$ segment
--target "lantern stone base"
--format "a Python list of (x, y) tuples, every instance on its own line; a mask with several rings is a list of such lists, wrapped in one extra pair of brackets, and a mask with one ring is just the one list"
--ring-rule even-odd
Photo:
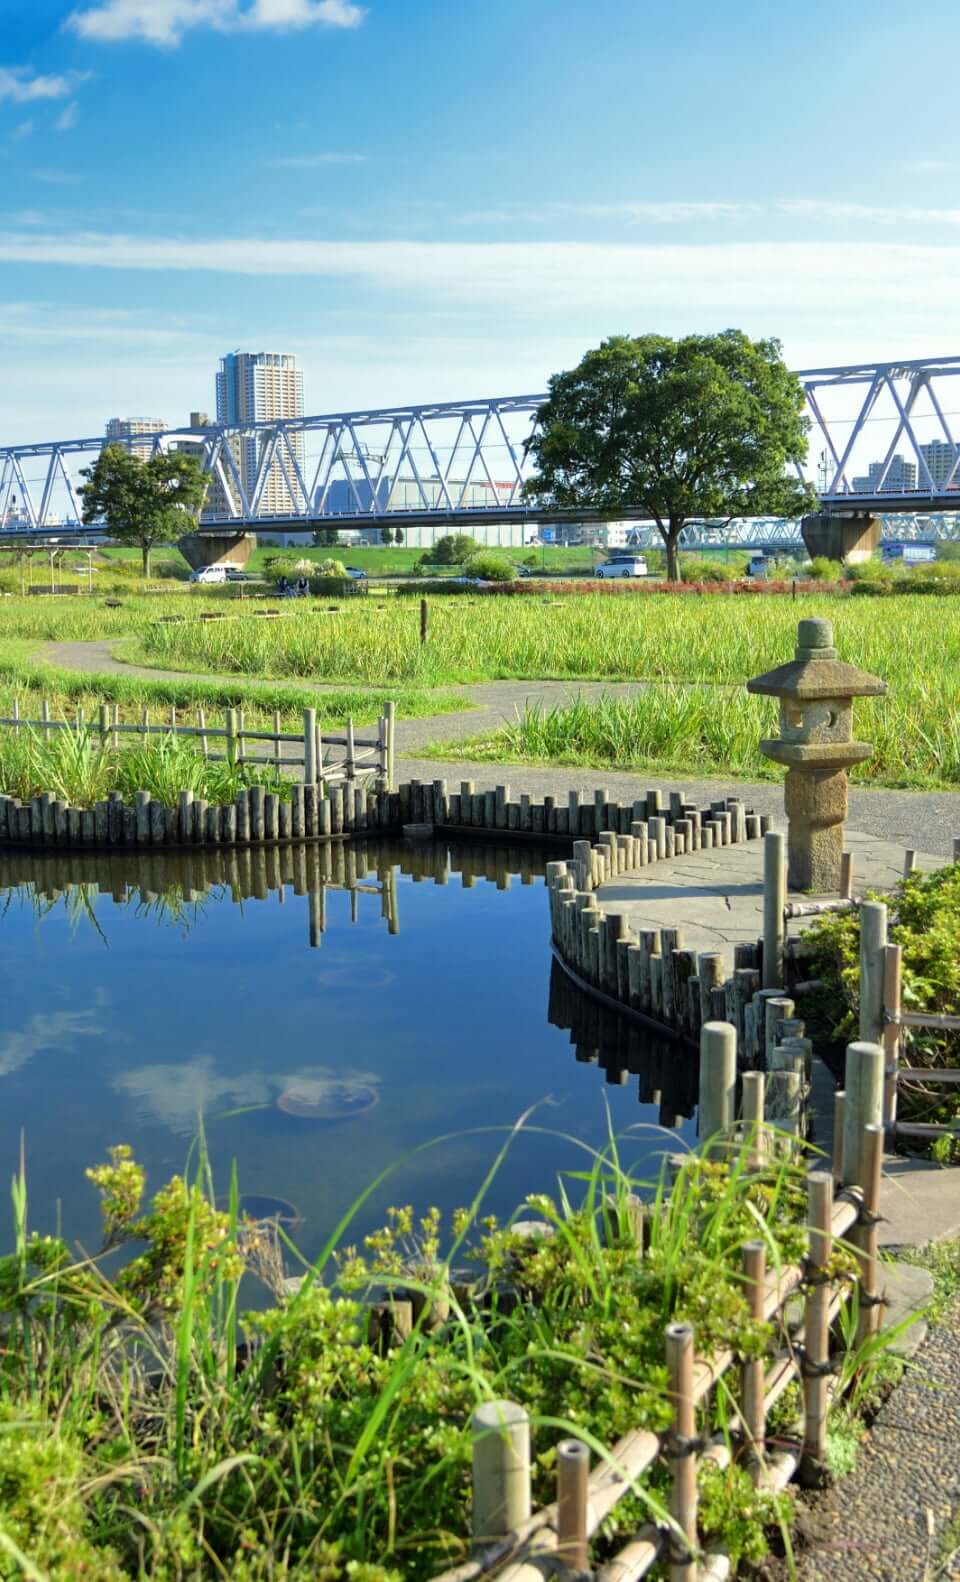
[(788, 820), (788, 885), (794, 889), (818, 893), (837, 893), (840, 883), (845, 821), (848, 809), (848, 783), (846, 770), (811, 771), (793, 768), (785, 776), (785, 810)]

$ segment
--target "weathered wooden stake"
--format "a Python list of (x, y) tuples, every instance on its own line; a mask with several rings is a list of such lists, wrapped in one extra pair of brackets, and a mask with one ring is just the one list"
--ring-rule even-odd
[(668, 1394), (673, 1404), (674, 1418), (668, 1442), (668, 1457), (672, 1463), (672, 1479), (669, 1510), (679, 1532), (671, 1534), (670, 1582), (696, 1582), (699, 1568), (695, 1558), (697, 1543), (697, 1459), (695, 1437), (695, 1413), (693, 1393), (694, 1331), (690, 1324), (672, 1323), (666, 1328), (666, 1359), (669, 1379)]
[(804, 1435), (800, 1474), (807, 1483), (815, 1483), (822, 1477), (825, 1458), (828, 1405), (829, 1342), (831, 1291), (827, 1278), (827, 1269), (832, 1253), (833, 1178), (825, 1170), (808, 1175), (808, 1277), (804, 1322), (805, 1334), (802, 1373), (804, 1400)]
[(304, 708), (303, 713), (304, 762), (304, 785), (315, 786), (318, 778), (316, 712), (315, 708)]
[(783, 971), (785, 928), (784, 912), (786, 903), (785, 838), (782, 832), (770, 830), (764, 835), (764, 942), (762, 972), (762, 988), (778, 988), (783, 986)]
[(882, 1039), (884, 1024), (883, 992), (887, 938), (887, 908), (884, 902), (864, 902), (860, 908), (860, 1006), (859, 1029), (860, 1040), (876, 1044)]
[(884, 1076), (883, 1069), (883, 1050), (879, 1044), (860, 1040), (847, 1044), (845, 1068), (845, 1094), (842, 1167), (842, 1185), (861, 1185), (865, 1168), (863, 1153), (865, 1128), (882, 1124)]
[(710, 1152), (723, 1148), (733, 1126), (736, 1078), (736, 1029), (726, 1022), (708, 1021), (701, 1028), (700, 1048), (699, 1128), (701, 1139), (710, 1146)]
[(891, 944), (886, 946), (884, 962), (884, 1013), (883, 1036), (884, 1064), (884, 1104), (883, 1117), (886, 1127), (892, 1130), (896, 1124), (901, 1032), (898, 1018), (901, 1010), (902, 948), (898, 945)]
[[(760, 1478), (766, 1431), (764, 1361), (762, 1357), (741, 1362), (741, 1414), (751, 1474), (757, 1482)], [(763, 1241), (755, 1240), (744, 1244), (742, 1248), (742, 1269), (744, 1289), (752, 1319), (762, 1323), (764, 1316), (764, 1285), (766, 1274), (766, 1250)]]
[(528, 1519), (531, 1511), (529, 1418), (525, 1408), (508, 1401), (488, 1401), (477, 1407), (472, 1414), (472, 1536), (476, 1546), (511, 1532)]
[(557, 1559), (570, 1571), (581, 1572), (586, 1570), (588, 1562), (587, 1525), (589, 1449), (581, 1440), (567, 1438), (557, 1445)]

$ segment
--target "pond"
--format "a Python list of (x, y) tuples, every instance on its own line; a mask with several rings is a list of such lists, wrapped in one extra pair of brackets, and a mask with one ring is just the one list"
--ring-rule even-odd
[(241, 1193), (291, 1204), (297, 1242), (308, 1256), (316, 1255), (339, 1217), (382, 1169), (397, 1167), (354, 1219), (351, 1240), (382, 1222), (388, 1203), (436, 1204), (446, 1212), (471, 1200), (510, 1128), (527, 1115), (485, 1198), (489, 1211), (508, 1215), (531, 1190), (553, 1190), (558, 1171), (582, 1169), (613, 1128), (622, 1138), (622, 1159), (643, 1174), (655, 1172), (659, 1155), (692, 1142), (696, 1063), (681, 1047), (660, 1041), (579, 993), (551, 958), (542, 851), (485, 844), (358, 844), (142, 855), (0, 852), (0, 910), (4, 972), (0, 1049), (0, 1161), (8, 1179), (15, 1171), (23, 1138), (33, 1229), (62, 1231), (91, 1251), (99, 1242), (98, 1202), (82, 1171), (118, 1141), (131, 1144), (154, 1189), (189, 1164), (201, 1119), (218, 1189), (226, 1192), (235, 1159)]

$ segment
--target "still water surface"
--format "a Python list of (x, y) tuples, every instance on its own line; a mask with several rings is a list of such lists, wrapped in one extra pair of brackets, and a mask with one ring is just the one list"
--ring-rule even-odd
[(559, 1170), (583, 1168), (586, 1157), (570, 1139), (601, 1147), (607, 1135), (607, 1105), (627, 1163), (654, 1172), (658, 1155), (692, 1140), (692, 1072), (681, 1049), (654, 1041), (579, 994), (551, 960), (542, 855), (525, 847), (380, 845), (131, 856), (0, 854), (0, 925), (4, 983), (0, 1008), (0, 1166), (11, 1176), (24, 1137), (33, 1228), (62, 1230), (91, 1249), (98, 1241), (97, 1202), (82, 1172), (116, 1142), (131, 1143), (154, 1188), (185, 1167), (201, 1115), (218, 1185), (225, 1191), (235, 1158), (242, 1192), (287, 1198), (303, 1218), (295, 1239), (313, 1256), (338, 1217), (378, 1172), (432, 1139), (446, 1139), (408, 1159), (359, 1214), (351, 1239), (382, 1222), (387, 1203), (436, 1204), (446, 1211), (472, 1198), (505, 1133), (526, 1110), (534, 1111), (488, 1194), (489, 1210), (506, 1215), (532, 1190), (551, 1190)]

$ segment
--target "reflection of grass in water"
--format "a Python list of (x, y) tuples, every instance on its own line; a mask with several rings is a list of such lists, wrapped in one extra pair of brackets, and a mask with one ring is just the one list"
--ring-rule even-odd
[[(32, 884), (17, 886), (4, 897), (0, 915), (4, 915), (16, 899), (21, 906), (30, 906), (39, 922), (63, 909), (72, 939), (83, 924), (89, 925), (105, 945), (110, 945), (107, 935), (97, 916), (95, 904), (100, 894), (97, 883), (67, 883), (60, 895), (46, 895)], [(230, 889), (224, 884), (210, 886), (208, 890), (188, 901), (182, 887), (178, 884), (148, 895), (138, 888), (131, 887), (117, 905), (133, 910), (137, 918), (152, 918), (159, 924), (179, 928), (184, 937), (206, 913), (210, 905), (220, 900)]]

